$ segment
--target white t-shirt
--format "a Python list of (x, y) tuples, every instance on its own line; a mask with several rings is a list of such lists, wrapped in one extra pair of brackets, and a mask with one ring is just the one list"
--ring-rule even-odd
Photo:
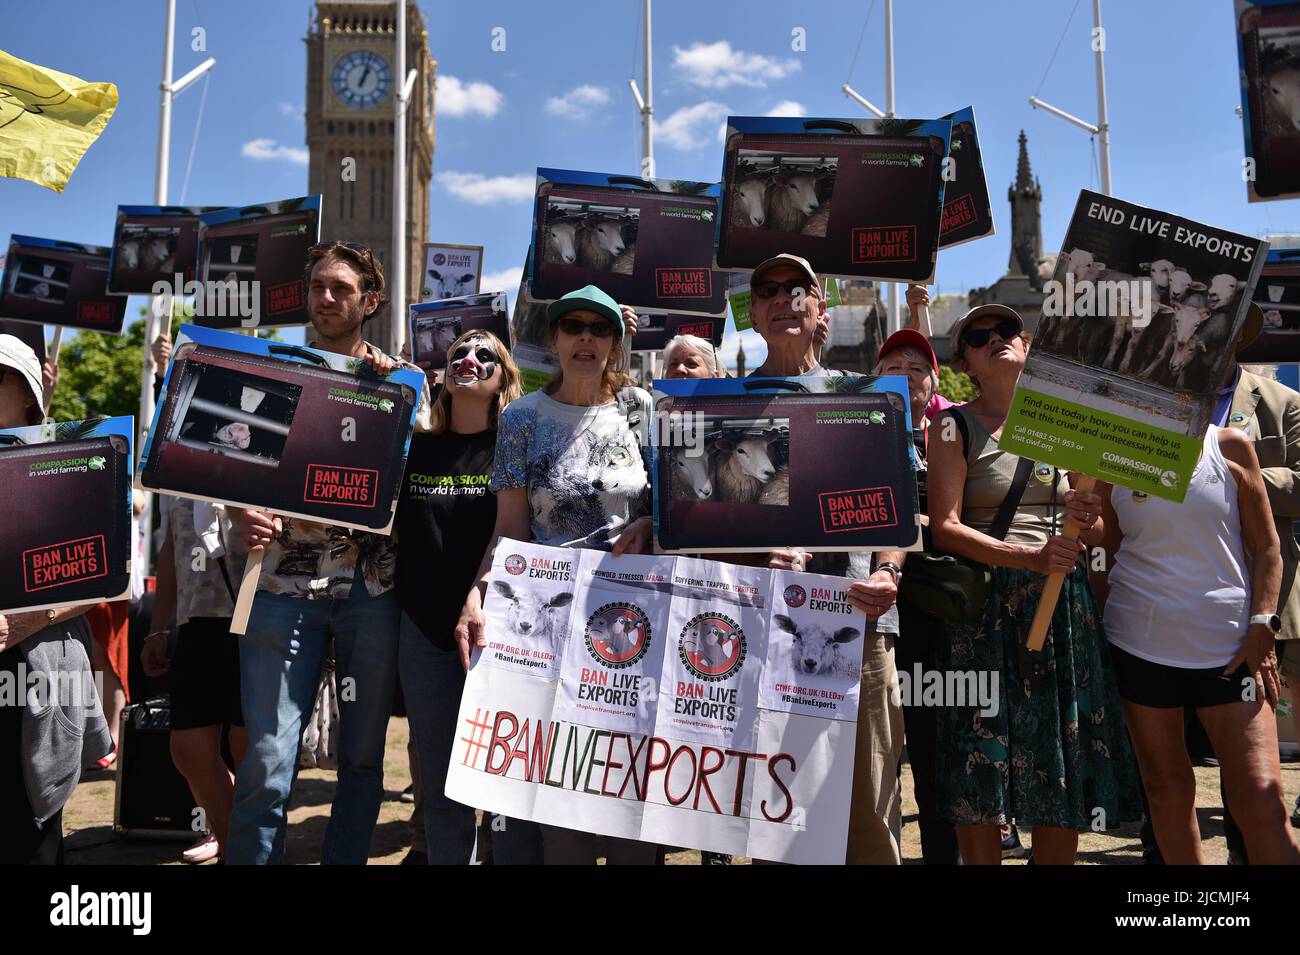
[(1250, 617), (1251, 577), (1245, 557), (1236, 483), (1218, 444), (1218, 428), (1211, 425), (1183, 504), (1177, 503), (1116, 486), (1109, 495), (1124, 536), (1110, 573), (1104, 620), (1108, 640), (1129, 653), (1155, 663), (1179, 668), (1204, 669), (1223, 667), (1236, 655), (1247, 631)]
[(648, 483), (637, 432), (629, 421), (629, 415), (648, 423), (651, 405), (650, 395), (639, 389), (628, 389), (623, 393), (635, 400), (626, 413), (620, 400), (592, 408), (561, 403), (539, 390), (514, 401), (502, 412), (499, 425), (491, 489), (528, 488), (532, 540), (544, 545), (611, 549), (623, 526), (648, 512)]

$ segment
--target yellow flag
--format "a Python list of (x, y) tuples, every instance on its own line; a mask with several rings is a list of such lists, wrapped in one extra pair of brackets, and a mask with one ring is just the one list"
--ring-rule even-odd
[(88, 83), (76, 77), (21, 60), (0, 49), (0, 176), (26, 179), (61, 193), (82, 156), (106, 126), (118, 104), (118, 91), (113, 83)]

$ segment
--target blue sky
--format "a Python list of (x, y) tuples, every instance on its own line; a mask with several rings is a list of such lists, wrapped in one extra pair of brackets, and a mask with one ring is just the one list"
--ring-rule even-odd
[[(636, 174), (640, 160), (639, 122), (626, 81), (640, 74), (640, 0), (456, 4), (420, 1), (440, 79), (430, 239), (485, 245), (485, 270), (511, 289), (527, 244), (533, 172), (537, 165)], [(1076, 0), (898, 0), (894, 7), (898, 115), (930, 117), (974, 104), (1000, 234), (940, 254), (936, 283), (941, 294), (989, 284), (1004, 272), (1008, 255), (1006, 188), (1014, 175), (1017, 131), (1026, 129), (1034, 172), (1042, 181), (1044, 246), (1057, 249), (1080, 188), (1098, 186), (1088, 134), (1026, 104), (1032, 93), (1085, 119), (1096, 119), (1090, 2), (1080, 2), (1050, 70), (1043, 76)], [(1242, 142), (1231, 0), (1113, 0), (1104, 4), (1114, 192), (1125, 199), (1253, 235), (1300, 232), (1300, 201), (1248, 204), (1240, 174)], [(799, 5), (752, 0), (744, 5), (657, 0), (654, 10), (657, 175), (716, 181), (723, 163), (718, 128), (728, 114), (751, 115), (777, 110), (827, 116), (864, 115), (838, 88), (847, 80), (871, 101), (883, 106), (883, 0), (811, 0)], [(183, 195), (203, 83), (194, 84), (174, 103), (170, 202), (237, 204), (303, 195), (307, 179), (302, 111), (305, 98), (305, 36), (314, 5), (300, 0), (177, 0), (176, 76), (215, 56), (198, 145)], [(164, 2), (103, 3), (90, 0), (43, 0), (40, 16), (7, 17), (0, 49), (92, 81), (115, 81), (122, 95), (117, 112), (62, 194), (19, 180), (0, 180), (0, 241), (13, 232), (108, 244), (117, 205), (153, 201)], [(190, 51), (192, 27), (206, 29), (207, 54)], [(491, 50), (494, 27), (505, 28), (506, 50)], [(806, 51), (792, 50), (793, 29), (805, 30)], [(752, 365), (762, 350), (745, 344)]]

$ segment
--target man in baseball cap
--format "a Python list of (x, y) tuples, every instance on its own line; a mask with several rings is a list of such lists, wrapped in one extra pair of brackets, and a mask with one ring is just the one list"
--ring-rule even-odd
[(44, 419), (43, 394), (40, 363), (35, 353), (30, 347), (15, 336), (4, 334), (0, 336), (0, 427), (18, 427), (38, 424)]

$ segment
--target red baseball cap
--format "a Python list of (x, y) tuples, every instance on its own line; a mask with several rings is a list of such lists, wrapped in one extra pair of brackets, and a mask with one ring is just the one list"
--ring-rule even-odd
[(877, 364), (881, 361), (886, 354), (901, 347), (913, 347), (928, 357), (935, 375), (939, 375), (939, 362), (927, 337), (916, 329), (904, 328), (895, 332), (884, 342), (877, 356)]

